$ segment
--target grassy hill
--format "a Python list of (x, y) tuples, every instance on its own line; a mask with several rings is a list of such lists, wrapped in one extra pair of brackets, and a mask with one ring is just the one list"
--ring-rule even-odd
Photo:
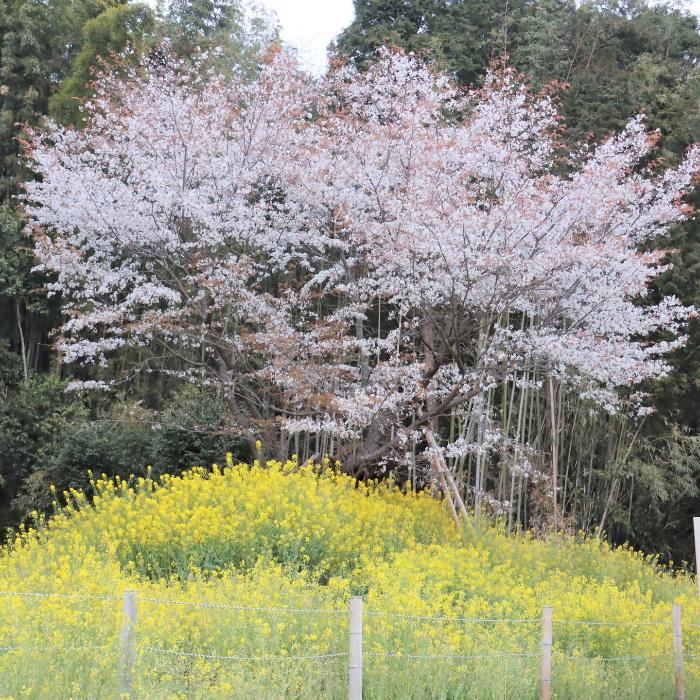
[[(348, 596), (364, 595), (365, 698), (538, 698), (540, 619), (543, 604), (554, 606), (553, 684), (556, 698), (673, 698), (671, 603), (683, 604), (687, 697), (700, 697), (700, 671), (690, 655), (700, 653), (700, 613), (693, 581), (659, 570), (654, 561), (626, 548), (612, 549), (600, 542), (561, 537), (544, 542), (525, 536), (507, 538), (498, 528), (468, 529), (457, 534), (439, 500), (385, 484), (359, 485), (325, 465), (300, 467), (294, 462), (234, 466), (230, 459), (224, 468), (195, 469), (182, 476), (115, 482), (97, 478), (90, 496), (73, 491), (54, 516), (18, 533), (0, 556), (0, 698), (113, 698), (118, 678), (122, 591), (138, 590), (135, 696), (139, 698), (347, 698), (347, 656), (347, 625)], [(18, 593), (52, 593), (49, 597)]]

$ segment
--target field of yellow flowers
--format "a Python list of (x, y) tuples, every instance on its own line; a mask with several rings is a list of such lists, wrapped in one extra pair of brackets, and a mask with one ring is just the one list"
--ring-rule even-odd
[(700, 697), (700, 625), (700, 612), (692, 580), (660, 571), (653, 560), (624, 548), (614, 550), (599, 542), (560, 538), (545, 542), (525, 536), (507, 538), (496, 526), (457, 533), (439, 500), (388, 484), (358, 484), (325, 465), (299, 467), (298, 463), (234, 464), (229, 456), (226, 466), (192, 470), (180, 476), (115, 482), (96, 478), (90, 496), (72, 491), (53, 516), (19, 532), (0, 554), (0, 698), (113, 698), (118, 689), (123, 590), (138, 591), (134, 696), (140, 698), (347, 698), (347, 603), (350, 595), (364, 595), (365, 698), (511, 698), (521, 700), (538, 697), (540, 617), (543, 604), (554, 606), (553, 688), (555, 698), (675, 698), (671, 614), (672, 602), (683, 604), (687, 698)]

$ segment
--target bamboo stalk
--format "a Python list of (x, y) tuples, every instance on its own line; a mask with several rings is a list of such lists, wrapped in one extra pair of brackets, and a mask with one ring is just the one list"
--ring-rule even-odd
[(442, 467), (442, 461), (440, 458), (440, 453), (432, 431), (425, 427), (423, 431), (428, 442), (431, 452), (431, 461), (433, 465), (433, 471), (437, 477), (444, 496), (448, 503), (455, 526), (459, 529), (459, 517), (447, 483), (445, 472)]

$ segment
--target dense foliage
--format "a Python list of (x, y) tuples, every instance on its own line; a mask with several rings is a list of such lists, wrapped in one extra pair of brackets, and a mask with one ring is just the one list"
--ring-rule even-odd
[[(538, 658), (416, 659), (409, 655), (473, 655), (538, 653), (542, 604), (555, 606), (554, 680), (556, 692), (565, 698), (670, 697), (673, 689), (671, 629), (668, 623), (672, 601), (684, 605), (685, 654), (699, 653), (700, 636), (690, 624), (700, 620), (694, 583), (656, 570), (653, 559), (595, 542), (556, 537), (547, 542), (512, 536), (490, 527), (457, 535), (445, 506), (427, 494), (416, 494), (385, 483), (358, 484), (329, 466), (299, 465), (296, 461), (236, 466), (229, 457), (223, 468), (197, 469), (178, 477), (140, 478), (127, 482), (95, 478), (88, 494), (73, 492), (66, 507), (18, 535), (0, 555), (0, 589), (66, 594), (66, 598), (5, 597), (0, 633), (7, 646), (35, 647), (41, 638), (41, 653), (5, 652), (0, 660), (4, 693), (19, 696), (111, 694), (115, 685), (121, 592), (128, 587), (139, 591), (136, 688), (140, 697), (251, 697), (341, 698), (347, 695), (347, 657), (262, 663), (172, 656), (152, 649), (247, 657), (328, 654), (347, 650), (347, 597), (361, 592), (365, 597), (365, 689), (367, 698), (538, 697)], [(535, 620), (507, 625), (465, 623), (451, 618)], [(695, 664), (686, 665), (687, 693), (692, 697), (700, 683)], [(162, 599), (239, 606), (246, 610), (166, 604)], [(604, 662), (601, 657), (653, 655), (645, 661)], [(570, 625), (567, 621), (620, 622), (620, 626)], [(74, 593), (109, 597), (104, 600), (69, 597)], [(266, 608), (292, 608), (299, 612), (286, 613)]]
[(573, 0), (500, 0), (493, 2), (478, 0), (355, 0), (355, 21), (341, 33), (337, 43), (341, 51), (363, 65), (374, 59), (377, 49), (388, 43), (427, 55), (467, 84), (478, 81), (491, 64), (510, 65), (529, 74), (538, 88), (555, 80), (561, 89), (559, 95), (573, 141), (577, 141), (589, 133), (599, 137), (621, 128), (632, 114), (642, 111), (650, 115), (654, 126), (661, 126), (671, 152), (698, 139), (698, 57), (700, 46), (696, 17), (680, 10), (675, 3), (645, 3), (638, 0), (590, 1), (576, 4)]

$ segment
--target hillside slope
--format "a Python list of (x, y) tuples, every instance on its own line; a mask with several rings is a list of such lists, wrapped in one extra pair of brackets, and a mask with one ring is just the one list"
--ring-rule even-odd
[[(365, 698), (538, 698), (541, 606), (554, 607), (554, 690), (557, 698), (673, 698), (671, 603), (683, 604), (685, 651), (700, 655), (700, 615), (693, 581), (658, 570), (654, 561), (627, 549), (612, 549), (598, 542), (559, 538), (544, 542), (525, 536), (508, 538), (495, 527), (456, 533), (439, 500), (383, 484), (359, 485), (325, 465), (300, 467), (294, 462), (234, 466), (230, 459), (224, 468), (196, 469), (177, 477), (93, 482), (93, 497), (75, 491), (53, 517), (19, 533), (0, 555), (0, 647), (0, 698), (112, 697), (118, 683), (122, 592), (137, 590), (135, 693), (138, 698), (347, 698), (347, 601), (351, 594), (365, 597)], [(700, 697), (700, 671), (686, 662), (687, 697)]]

